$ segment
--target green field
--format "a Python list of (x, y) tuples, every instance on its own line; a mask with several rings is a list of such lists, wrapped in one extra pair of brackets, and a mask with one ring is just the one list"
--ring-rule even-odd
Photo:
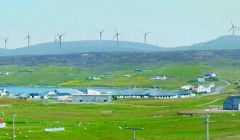
[[(84, 67), (64, 66), (54, 65), (48, 66), (44, 65), (32, 66), (4, 66), (0, 67), (1, 72), (7, 71), (11, 73), (8, 75), (0, 75), (0, 84), (5, 85), (34, 85), (57, 86), (98, 86), (121, 87), (156, 87), (164, 89), (178, 89), (185, 84), (187, 84), (198, 77), (202, 76), (203, 73), (209, 71), (216, 72), (218, 76), (223, 78), (234, 83), (240, 78), (240, 66), (225, 66), (220, 69), (216, 66), (211, 66), (199, 64), (181, 64), (183, 65), (175, 64), (166, 64), (162, 65), (155, 65), (154, 67), (144, 66), (140, 67), (145, 71), (141, 72), (133, 72), (138, 67), (131, 67), (127, 65), (121, 65), (124, 69), (113, 68), (109, 71), (105, 70), (101, 71), (101, 69), (106, 69), (105, 66), (99, 67)], [(162, 75), (160, 74), (168, 76), (167, 80), (151, 80), (150, 77), (157, 75)], [(25, 72), (17, 72), (20, 70), (28, 70), (32, 69), (37, 70), (33, 73)], [(102, 77), (101, 80), (89, 80), (88, 77)], [(124, 75), (130, 75), (129, 78), (122, 76)], [(237, 88), (235, 84), (233, 88)]]
[[(202, 110), (213, 107), (220, 107), (229, 94), (222, 94), (206, 96), (198, 96), (194, 98), (160, 100), (162, 99), (128, 99), (116, 100), (109, 104), (48, 104), (45, 102), (34, 102), (22, 100), (16, 100), (4, 98), (0, 98), (0, 113), (4, 111), (7, 124), (7, 128), (0, 130), (0, 140), (11, 139), (12, 132), (11, 128), (12, 120), (10, 114), (16, 113), (16, 139), (43, 140), (77, 140), (81, 139), (86, 140), (128, 140), (132, 139), (132, 132), (123, 128), (128, 127), (144, 127), (144, 131), (137, 131), (137, 140), (205, 140), (205, 119)], [(60, 56), (52, 56), (36, 58), (31, 56), (17, 58), (12, 62), (10, 58), (2, 58), (1, 62), (5, 64), (0, 67), (0, 72), (10, 72), (10, 75), (0, 75), (0, 85), (29, 85), (52, 86), (99, 86), (122, 87), (156, 87), (164, 89), (177, 89), (186, 84), (197, 84), (192, 81), (201, 76), (205, 72), (215, 72), (219, 78), (230, 81), (232, 85), (226, 88), (224, 92), (235, 92), (239, 89), (239, 85), (235, 82), (240, 79), (240, 63), (234, 59), (225, 59), (224, 55), (219, 59), (212, 54), (213, 59), (206, 57), (205, 53), (199, 54), (192, 56), (190, 51), (184, 55), (180, 51), (176, 58), (174, 53), (170, 55), (166, 54), (115, 54), (102, 54), (99, 56), (95, 54), (88, 58), (78, 56), (58, 58)], [(223, 112), (213, 113), (210, 114), (210, 139), (223, 140), (227, 139), (232, 140), (240, 139), (240, 112)], [(53, 127), (63, 127), (67, 130), (63, 132), (45, 133), (43, 128), (51, 128)], [(157, 75), (166, 75), (168, 80), (151, 80), (150, 78)], [(183, 117), (177, 113), (193, 113), (193, 117)], [(101, 80), (89, 80), (88, 77), (101, 77)], [(216, 81), (215, 84), (220, 85), (226, 84), (220, 81)], [(22, 72), (31, 69), (35, 69), (35, 72)], [(144, 72), (135, 72), (135, 69), (142, 69)], [(123, 75), (130, 75), (130, 78), (123, 77)]]
[[(198, 140), (205, 139), (205, 122), (204, 115), (206, 114), (199, 112), (210, 107), (219, 107), (228, 94), (218, 94), (220, 95), (200, 96), (195, 98), (162, 100), (154, 99), (129, 99), (117, 100), (110, 104), (83, 104), (79, 105), (61, 104), (46, 104), (38, 102), (25, 101), (2, 98), (0, 98), (0, 112), (5, 112), (5, 119), (7, 122), (7, 128), (0, 130), (0, 140), (11, 139), (12, 129), (11, 125), (12, 121), (10, 114), (16, 113), (16, 139), (45, 140), (43, 139), (60, 140), (76, 140), (81, 139), (88, 140), (113, 139), (115, 140), (132, 139), (132, 131), (122, 129), (126, 126), (129, 127), (144, 127), (144, 131), (137, 131), (137, 139), (142, 140), (175, 140), (194, 139)], [(210, 113), (210, 139), (225, 139), (234, 140), (240, 138), (239, 132), (240, 130), (240, 112), (230, 112), (226, 113)], [(63, 127), (67, 130), (63, 132), (56, 132), (48, 133), (44, 132), (44, 128), (48, 128), (51, 127)], [(176, 114), (180, 112), (192, 112), (197, 113), (192, 117), (184, 117)], [(1, 105), (11, 105), (6, 107)]]

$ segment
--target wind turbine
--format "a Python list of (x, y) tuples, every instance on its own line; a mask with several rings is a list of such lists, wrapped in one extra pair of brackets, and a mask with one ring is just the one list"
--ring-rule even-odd
[(144, 32), (144, 41), (146, 45), (147, 43), (147, 36), (152, 32)]
[(116, 33), (113, 38), (114, 40), (116, 37), (117, 42), (117, 46), (118, 48), (119, 41), (119, 37), (120, 33), (118, 32), (116, 27), (115, 26), (115, 31)]
[(232, 26), (229, 31), (230, 33), (232, 31), (234, 37), (236, 29), (239, 29), (239, 27), (235, 26), (231, 20), (231, 24)]
[(104, 31), (106, 30), (104, 29), (102, 30), (96, 30), (99, 34), (99, 39), (102, 40), (102, 36)]
[(59, 40), (59, 44), (61, 48), (62, 45), (62, 38), (65, 34), (66, 36), (66, 33), (62, 34), (58, 34)]
[(11, 37), (7, 36), (9, 37), (3, 38), (0, 39), (4, 40), (5, 49), (7, 49), (7, 45), (8, 39)]
[(30, 41), (31, 37), (29, 33), (29, 31), (27, 35), (24, 39), (26, 40), (27, 38), (28, 44), (28, 48), (30, 45)]

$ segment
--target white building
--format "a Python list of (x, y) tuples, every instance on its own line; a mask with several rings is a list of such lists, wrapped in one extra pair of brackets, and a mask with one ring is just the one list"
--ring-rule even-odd
[(191, 90), (192, 89), (192, 85), (185, 85), (180, 88), (183, 90)]
[(205, 78), (199, 77), (198, 79), (197, 77), (197, 82), (205, 82)]
[(212, 92), (215, 85), (214, 84), (211, 84), (207, 85), (203, 86), (205, 85), (196, 86), (198, 87), (195, 89), (197, 93), (205, 93), (203, 92), (207, 93), (211, 93)]
[(157, 75), (159, 76), (155, 76), (151, 77), (151, 80), (166, 80), (168, 78), (164, 75)]
[(8, 96), (10, 93), (5, 89), (0, 89), (0, 97), (3, 96)]
[(212, 78), (217, 77), (216, 73), (210, 72), (208, 72), (203, 75), (206, 77)]
[(123, 77), (129, 78), (131, 76), (129, 75), (123, 75)]

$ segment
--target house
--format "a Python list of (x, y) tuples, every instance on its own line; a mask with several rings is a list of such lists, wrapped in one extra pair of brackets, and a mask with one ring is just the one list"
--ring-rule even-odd
[(164, 75), (157, 75), (159, 76), (155, 76), (151, 77), (151, 80), (166, 80), (168, 78)]
[(39, 93), (30, 93), (29, 95), (29, 99), (39, 100), (43, 98), (42, 97)]
[(210, 78), (212, 78), (217, 77), (216, 73), (211, 72), (208, 72), (204, 73), (204, 76)]
[(197, 82), (205, 82), (205, 78), (201, 77), (199, 78), (197, 78)]
[(183, 90), (191, 90), (193, 86), (191, 85), (185, 85), (180, 88)]
[(129, 78), (131, 76), (129, 75), (123, 75), (123, 77)]
[(192, 89), (198, 93), (211, 93), (214, 89), (215, 84), (214, 86), (214, 84), (210, 84), (208, 85), (204, 85), (194, 86)]
[(226, 110), (240, 110), (240, 96), (230, 96), (224, 101), (223, 105), (223, 109)]
[(11, 73), (9, 72), (0, 72), (0, 75), (9, 75)]
[(101, 78), (99, 77), (88, 77), (89, 80), (101, 80)]
[(6, 126), (6, 124), (4, 120), (0, 119), (0, 128), (5, 128)]
[(6, 96), (10, 95), (10, 91), (9, 93), (6, 89), (0, 89), (0, 98), (2, 96)]

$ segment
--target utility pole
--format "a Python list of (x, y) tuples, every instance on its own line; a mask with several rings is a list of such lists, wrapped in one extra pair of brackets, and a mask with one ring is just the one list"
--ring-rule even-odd
[(206, 140), (209, 140), (209, 110), (206, 110)]
[(16, 114), (12, 114), (12, 118), (13, 122), (12, 127), (12, 140), (15, 140), (15, 118)]

